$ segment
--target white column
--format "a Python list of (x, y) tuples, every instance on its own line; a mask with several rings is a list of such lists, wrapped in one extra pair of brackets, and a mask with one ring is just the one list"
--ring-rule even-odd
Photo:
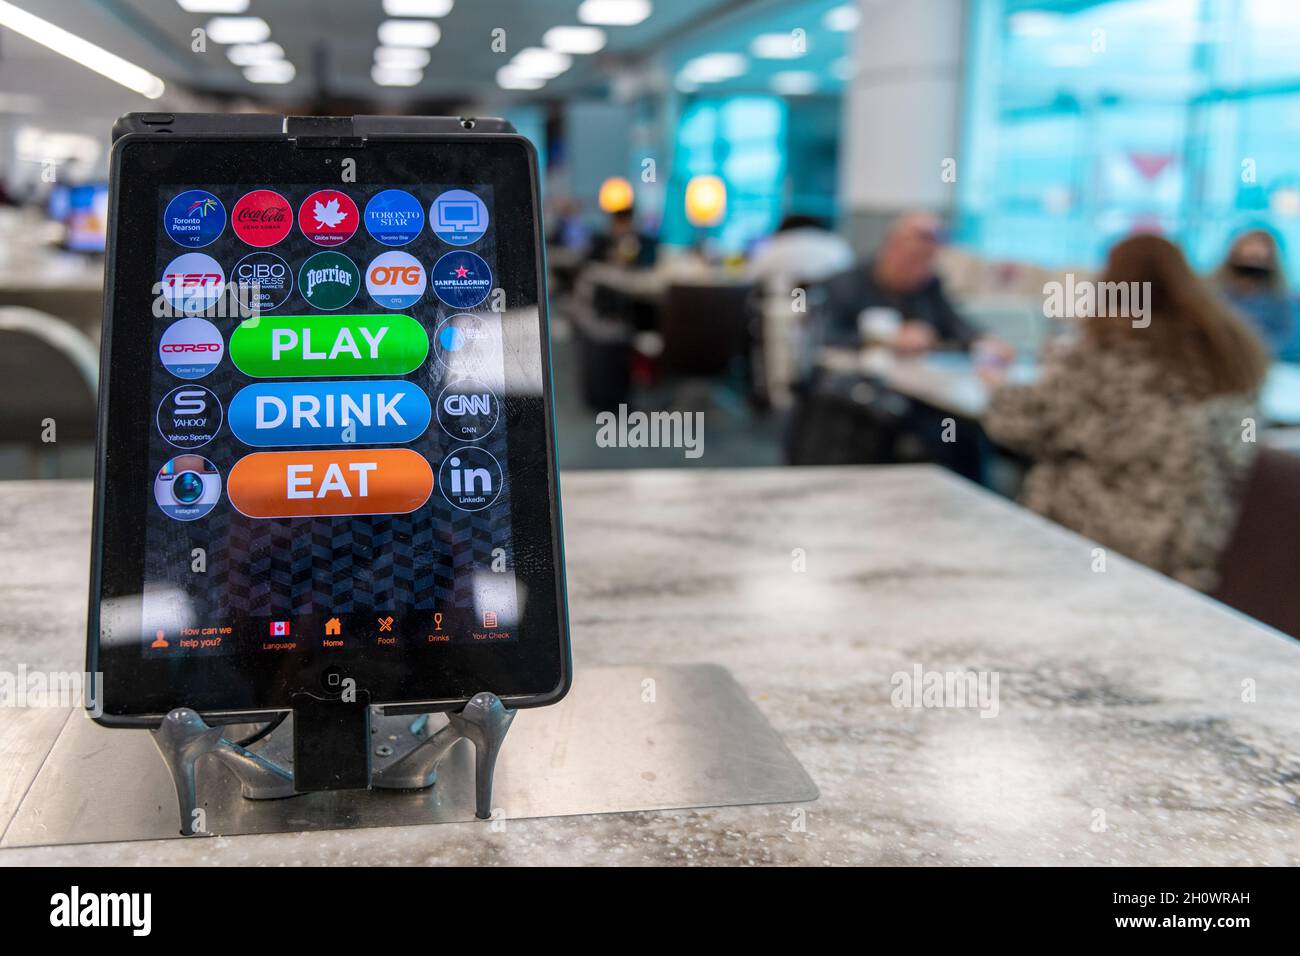
[(844, 230), (862, 253), (873, 247), (888, 221), (900, 212), (920, 208), (948, 216), (955, 200), (955, 183), (943, 181), (943, 161), (958, 158), (959, 129), (967, 0), (856, 0), (862, 15), (853, 43), (855, 71), (844, 94), (840, 162), (840, 191)]

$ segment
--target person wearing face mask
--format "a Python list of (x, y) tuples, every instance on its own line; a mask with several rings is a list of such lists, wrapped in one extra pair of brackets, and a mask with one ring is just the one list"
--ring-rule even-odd
[(1296, 342), (1297, 323), (1295, 301), (1289, 293), (1278, 243), (1271, 233), (1263, 229), (1252, 229), (1237, 236), (1231, 244), (1224, 261), (1215, 274), (1216, 285), (1223, 296), (1243, 315), (1273, 356), (1289, 351), (1300, 351), (1300, 343)]

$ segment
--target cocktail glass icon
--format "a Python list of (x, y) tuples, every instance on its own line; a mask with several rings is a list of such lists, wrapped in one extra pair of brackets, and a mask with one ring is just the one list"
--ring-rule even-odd
[(433, 616), (436, 630), (441, 631), (443, 616), (442, 612), (435, 612)]

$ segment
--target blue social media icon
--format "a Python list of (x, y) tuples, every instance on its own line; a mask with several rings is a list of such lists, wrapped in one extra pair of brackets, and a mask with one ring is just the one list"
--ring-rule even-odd
[(488, 216), (487, 207), (477, 195), (466, 190), (450, 190), (439, 195), (430, 206), (430, 226), (438, 238), (451, 245), (469, 245), (479, 240), (488, 229)]
[(469, 251), (458, 250), (444, 254), (432, 269), (429, 282), (440, 300), (451, 307), (461, 309), (472, 308), (486, 299), (491, 289), (492, 277), (486, 261)]
[(164, 213), (164, 230), (179, 245), (192, 249), (206, 246), (215, 241), (223, 231), (226, 220), (225, 208), (215, 195), (204, 190), (193, 189), (180, 193), (169, 202)]
[(390, 189), (379, 192), (365, 206), (364, 219), (367, 230), (374, 239), (383, 244), (392, 246), (403, 245), (417, 237), (424, 227), (424, 213), (421, 203), (412, 195), (404, 190)]
[(404, 444), (422, 435), (429, 425), (432, 411), (428, 394), (414, 383), (399, 379), (354, 382), (320, 381), (255, 383), (240, 390), (229, 404), (228, 417), (232, 432), (243, 443), (257, 447), (351, 444)]

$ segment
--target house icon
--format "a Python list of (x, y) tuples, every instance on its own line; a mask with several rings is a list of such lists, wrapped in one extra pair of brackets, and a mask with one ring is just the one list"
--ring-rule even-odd
[(325, 632), (327, 636), (338, 636), (341, 632), (341, 623), (339, 618), (335, 617), (328, 620), (325, 625)]

